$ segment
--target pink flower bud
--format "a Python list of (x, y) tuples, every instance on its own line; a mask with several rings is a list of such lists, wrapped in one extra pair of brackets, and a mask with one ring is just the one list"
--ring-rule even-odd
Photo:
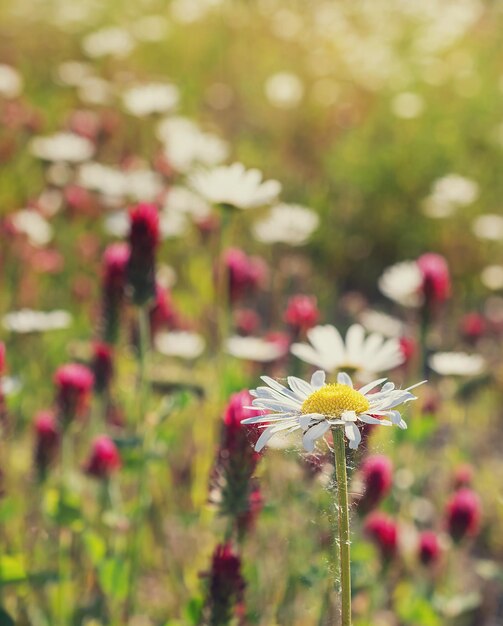
[(75, 417), (82, 416), (87, 411), (89, 403), (90, 395), (94, 382), (94, 377), (91, 371), (86, 367), (80, 364), (75, 363), (71, 363), (62, 366), (57, 370), (54, 379), (55, 384), (57, 388), (57, 396), (56, 401), (58, 409), (58, 416), (64, 426), (68, 425)]
[(211, 570), (209, 574), (209, 590), (210, 624), (229, 624), (236, 610), (243, 601), (245, 582), (241, 572), (241, 561), (239, 557), (233, 550), (230, 543), (217, 545), (213, 555)]
[(362, 478), (364, 486), (364, 490), (362, 498), (358, 501), (358, 508), (361, 513), (366, 513), (376, 507), (389, 491), (392, 484), (392, 474), (393, 468), (391, 460), (387, 457), (383, 455), (375, 455), (366, 458), (362, 465)]
[(107, 479), (112, 474), (120, 468), (122, 464), (119, 452), (114, 442), (107, 435), (101, 435), (94, 440), (90, 456), (85, 464), (85, 472), (94, 477), (100, 479)]
[(364, 527), (365, 532), (373, 541), (379, 549), (383, 560), (387, 562), (396, 556), (398, 545), (398, 531), (396, 523), (386, 514), (379, 512), (373, 512), (366, 520)]
[(170, 291), (157, 283), (156, 287), (155, 302), (150, 311), (150, 327), (152, 336), (163, 329), (172, 329), (177, 328), (180, 320), (172, 299)]
[(155, 257), (160, 238), (158, 209), (152, 204), (142, 203), (137, 205), (130, 210), (130, 231), (129, 238), (130, 256), (128, 266), (128, 279), (133, 291), (133, 299), (136, 304), (141, 306), (155, 296)]
[(480, 523), (481, 511), (481, 506), (479, 498), (475, 492), (468, 488), (462, 488), (454, 493), (447, 505), (446, 510), (446, 522), (448, 531), (455, 542), (460, 542), (465, 536), (474, 536), (478, 532)]
[(260, 315), (252, 309), (239, 309), (234, 312), (234, 323), (239, 333), (246, 336), (255, 334), (260, 326)]
[(315, 296), (311, 296), (300, 294), (290, 297), (284, 316), (284, 321), (296, 330), (304, 332), (312, 327), (318, 322), (320, 315), (317, 305), (317, 300)]
[(487, 324), (485, 319), (481, 314), (474, 312), (465, 315), (462, 319), (460, 325), (460, 331), (463, 337), (468, 341), (474, 343), (484, 335), (487, 329)]
[(413, 338), (403, 336), (399, 339), (400, 349), (404, 358), (404, 362), (405, 364), (409, 363), (414, 356), (416, 352), (417, 348), (416, 343)]
[(94, 374), (95, 389), (100, 393), (108, 389), (113, 375), (113, 349), (109, 344), (99, 342), (94, 344), (93, 351), (92, 369)]
[(6, 350), (4, 342), (0, 342), (0, 375), (4, 373), (5, 369), (6, 361)]
[(454, 489), (458, 489), (471, 486), (473, 480), (474, 470), (472, 466), (468, 464), (463, 464), (455, 468), (454, 473), (453, 479), (454, 485)]
[(427, 566), (434, 565), (439, 559), (441, 555), (441, 549), (439, 540), (437, 534), (432, 531), (423, 531), (419, 537), (418, 552), (419, 559), (423, 565)]
[(229, 248), (224, 255), (224, 263), (228, 277), (230, 297), (234, 303), (245, 294), (255, 291), (264, 283), (267, 273), (267, 267), (264, 261), (257, 257), (248, 257), (242, 250), (235, 248)]
[(41, 411), (35, 417), (34, 423), (35, 435), (35, 440), (34, 461), (39, 473), (43, 476), (56, 457), (59, 448), (60, 440), (60, 436), (54, 414), (48, 411)]
[(115, 243), (107, 247), (103, 256), (102, 299), (102, 311), (104, 328), (103, 333), (105, 340), (110, 343), (115, 343), (118, 336), (120, 316), (124, 295), (126, 280), (126, 270), (129, 259), (129, 249), (126, 243)]
[(418, 266), (423, 278), (422, 289), (425, 299), (427, 305), (444, 302), (450, 296), (450, 276), (448, 266), (444, 257), (435, 253), (426, 253), (419, 257), (417, 261)]

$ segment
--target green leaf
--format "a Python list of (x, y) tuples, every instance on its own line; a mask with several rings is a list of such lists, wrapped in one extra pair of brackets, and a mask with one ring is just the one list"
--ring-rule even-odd
[(0, 557), (0, 583), (3, 585), (23, 582), (27, 580), (27, 576), (22, 557), (21, 555), (4, 555)]
[(0, 626), (15, 626), (15, 622), (13, 618), (2, 608), (0, 608)]
[(192, 625), (195, 626), (200, 623), (202, 617), (202, 613), (204, 606), (204, 601), (202, 597), (192, 597), (188, 602), (185, 607), (184, 613), (187, 621)]
[(106, 595), (108, 595), (118, 600), (123, 600), (126, 598), (128, 591), (129, 568), (126, 562), (121, 557), (111, 557), (104, 560), (98, 568), (98, 575), (101, 586)]
[(88, 555), (92, 563), (95, 567), (99, 566), (105, 557), (106, 553), (106, 543), (104, 539), (96, 533), (90, 532), (86, 532), (83, 537), (83, 541)]
[(50, 489), (45, 493), (44, 507), (47, 514), (57, 525), (61, 526), (72, 527), (75, 529), (82, 527), (82, 519), (79, 496), (75, 492), (66, 491), (62, 498), (59, 489)]

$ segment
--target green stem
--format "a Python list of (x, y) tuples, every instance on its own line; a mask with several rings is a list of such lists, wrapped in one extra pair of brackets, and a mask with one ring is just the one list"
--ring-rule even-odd
[(351, 581), (350, 558), (350, 540), (347, 478), (344, 433), (341, 427), (334, 427), (332, 430), (333, 437), (337, 487), (338, 532), (341, 593), (341, 626), (351, 626)]
[(126, 617), (134, 616), (137, 606), (137, 581), (139, 574), (140, 536), (148, 501), (147, 484), (148, 471), (146, 458), (149, 450), (148, 435), (148, 425), (145, 420), (148, 403), (149, 384), (146, 378), (146, 357), (150, 340), (148, 309), (146, 305), (139, 308), (138, 313), (139, 335), (138, 358), (138, 394), (139, 398), (138, 419), (136, 423), (136, 432), (141, 434), (141, 441), (137, 488), (137, 495), (138, 499), (131, 524), (132, 533), (129, 558), (129, 591), (125, 609)]
[(59, 527), (58, 534), (58, 568), (59, 572), (58, 603), (59, 623), (62, 626), (66, 623), (68, 604), (66, 601), (66, 593), (70, 578), (70, 574), (68, 554), (69, 542), (71, 538), (69, 529), (63, 527), (62, 511), (65, 505), (66, 495), (66, 483), (71, 466), (72, 452), (72, 447), (70, 437), (67, 426), (62, 434), (61, 445), (60, 478), (58, 505), (58, 523)]

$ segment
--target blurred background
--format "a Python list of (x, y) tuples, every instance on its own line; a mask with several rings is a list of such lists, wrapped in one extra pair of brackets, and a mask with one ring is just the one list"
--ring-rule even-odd
[[(503, 387), (503, 175), (503, 2), (496, 0), (347, 0), (123, 0), (2, 0), (0, 12), (0, 339), (6, 346), (1, 392), (3, 498), (0, 503), (0, 543), (6, 558), (0, 562), (0, 624), (122, 624), (170, 626), (204, 623), (213, 548), (225, 536), (212, 481), (225, 407), (231, 393), (256, 386), (261, 373), (305, 375), (310, 369), (286, 353), (317, 322), (334, 324), (343, 332), (352, 322), (401, 341), (406, 361), (393, 375), (403, 386), (429, 377), (406, 432), (369, 435), (365, 454), (389, 457), (395, 470), (382, 509), (402, 529), (391, 549), (364, 539), (364, 518), (355, 512), (353, 558), (355, 626), (495, 626), (503, 624), (501, 402)], [(139, 330), (131, 309), (124, 316), (114, 359), (113, 403), (97, 394), (92, 408), (122, 453), (122, 506), (81, 472), (94, 432), (76, 430), (74, 466), (69, 473), (74, 498), (63, 506), (57, 473), (35, 478), (40, 433), (33, 418), (54, 402), (53, 374), (64, 361), (96, 364), (95, 339), (103, 340), (104, 250), (129, 236), (128, 207), (141, 201), (158, 205), (162, 241), (157, 254), (157, 294), (151, 314), (150, 412), (171, 418), (152, 422), (156, 435), (150, 452), (134, 447), (147, 436), (133, 419)], [(260, 461), (261, 491), (254, 533), (239, 550), (247, 591), (232, 589), (232, 619), (239, 624), (319, 626), (333, 623), (336, 600), (331, 597), (331, 462), (324, 452), (307, 459), (294, 443)], [(194, 185), (194, 173), (237, 161), (282, 184), (280, 198), (235, 213), (223, 243), (223, 213)], [(405, 274), (386, 287), (381, 279), (388, 267), (433, 252), (445, 259), (450, 285), (433, 312), (404, 305)], [(136, 609), (122, 609), (130, 588), (120, 575), (128, 542), (128, 518), (137, 513), (142, 453), (152, 464)], [(449, 503), (458, 488), (474, 488), (470, 533), (460, 538), (448, 530)], [(229, 311), (223, 327), (218, 312), (218, 261), (230, 272)], [(436, 531), (432, 558), (418, 563), (417, 547), (421, 531)], [(62, 610), (54, 564), (70, 564)], [(351, 458), (355, 494), (362, 490), (361, 457)], [(290, 299), (299, 294), (312, 298), (300, 312)], [(228, 335), (260, 341), (221, 346)], [(439, 364), (428, 360), (439, 351), (458, 354)]]

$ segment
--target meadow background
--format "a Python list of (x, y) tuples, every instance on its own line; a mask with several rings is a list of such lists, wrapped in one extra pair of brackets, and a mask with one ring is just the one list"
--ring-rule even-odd
[[(503, 124), (503, 3), (474, 0), (377, 1), (195, 0), (61, 1), (5, 0), (0, 5), (0, 341), (4, 343), (0, 452), (0, 624), (177, 626), (201, 623), (311, 626), (337, 623), (337, 595), (334, 590), (332, 462), (325, 448), (306, 456), (297, 441), (260, 455), (253, 484), (258, 499), (238, 512), (249, 517), (235, 550), (230, 579), (246, 581), (238, 591), (227, 579), (229, 614), (213, 619), (210, 607), (216, 587), (214, 550), (228, 536), (229, 511), (223, 510), (219, 455), (225, 447), (223, 418), (231, 393), (258, 386), (260, 374), (307, 376), (313, 369), (288, 353), (288, 346), (315, 323), (290, 323), (284, 316), (292, 295), (314, 296), (319, 322), (334, 324), (342, 333), (354, 321), (386, 336), (397, 334), (407, 339), (407, 361), (389, 376), (404, 386), (422, 378), (425, 362), (427, 382), (407, 417), (409, 428), (372, 431), (361, 450), (348, 456), (355, 500), (362, 491), (362, 463), (370, 456), (387, 456), (393, 464), (392, 483), (378, 506), (396, 525), (398, 540), (388, 555), (364, 533), (365, 516), (353, 505), (353, 593), (355, 626), (503, 625), (502, 444), (503, 338), (502, 178)], [(149, 321), (165, 342), (153, 336), (144, 359), (140, 357), (137, 307), (125, 299), (113, 352), (113, 373), (66, 432), (66, 458), (33, 421), (57, 405), (54, 374), (64, 363), (77, 362), (96, 369), (96, 341), (103, 341), (104, 251), (112, 243), (127, 240), (127, 217), (119, 212), (141, 201), (162, 206), (164, 236), (155, 258), (164, 300)], [(172, 187), (187, 189), (199, 158), (182, 160), (195, 132), (162, 141), (159, 122), (183, 116), (223, 140), (224, 163), (240, 162), (282, 183), (281, 202), (308, 207), (320, 217), (318, 227), (296, 242), (260, 240), (254, 225), (269, 214), (269, 206), (233, 211), (228, 225), (225, 209), (169, 200)], [(429, 318), (384, 296), (377, 284), (385, 268), (431, 251), (446, 258), (451, 278), (450, 294)], [(457, 542), (449, 531), (446, 507), (460, 485), (477, 493), (478, 524)], [(258, 275), (240, 285), (240, 294), (221, 293), (221, 253), (231, 246), (254, 258)], [(91, 441), (106, 432), (119, 450), (122, 466), (89, 471)], [(426, 365), (432, 353), (452, 351), (480, 355), (480, 368), (439, 372)], [(128, 90), (153, 83), (168, 83), (178, 89), (171, 105), (156, 111), (156, 97), (139, 94), (140, 110), (126, 104)], [(87, 139), (90, 155), (76, 157), (66, 145), (37, 147), (36, 138), (66, 131)], [(247, 334), (265, 338), (280, 351), (270, 358), (252, 346), (228, 352), (226, 336)], [(433, 562), (420, 563), (417, 538), (427, 529), (439, 539)], [(63, 312), (55, 323), (14, 315), (23, 310)], [(114, 169), (82, 176), (81, 168), (91, 160)]]

